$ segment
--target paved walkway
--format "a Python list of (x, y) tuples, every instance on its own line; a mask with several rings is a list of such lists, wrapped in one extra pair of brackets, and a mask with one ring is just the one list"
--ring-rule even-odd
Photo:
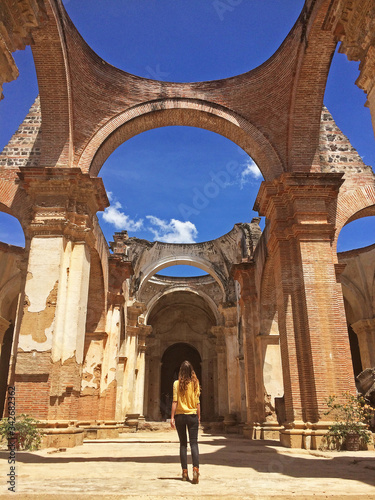
[(0, 451), (0, 498), (19, 497), (23, 499), (107, 499), (185, 499), (189, 498), (232, 499), (268, 498), (285, 500), (290, 498), (317, 500), (329, 498), (352, 499), (375, 499), (375, 452), (325, 452), (285, 449), (274, 441), (251, 441), (238, 436), (217, 436), (202, 434), (200, 438), (201, 477), (199, 485), (181, 481), (178, 455), (179, 449), (176, 432), (149, 432), (126, 434), (122, 439), (99, 441), (87, 441), (81, 446), (63, 451), (47, 449), (36, 452), (18, 452), (16, 467), (16, 493), (7, 492), (6, 478), (11, 466), (7, 463), (9, 452)]

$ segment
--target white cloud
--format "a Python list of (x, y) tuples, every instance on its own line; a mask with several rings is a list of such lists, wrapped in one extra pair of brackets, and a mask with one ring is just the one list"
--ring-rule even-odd
[[(131, 220), (130, 217), (121, 211), (122, 206), (120, 202), (116, 201), (109, 207), (104, 210), (103, 217), (104, 221), (115, 226), (116, 229), (119, 229), (131, 231), (140, 231), (143, 227), (143, 219), (139, 219), (138, 221)], [(107, 196), (112, 198), (112, 193), (107, 192)]]
[(198, 232), (194, 224), (189, 221), (183, 222), (172, 218), (169, 223), (154, 216), (146, 216), (146, 217), (154, 227), (149, 227), (149, 229), (154, 235), (155, 240), (168, 243), (195, 243)]
[(113, 201), (113, 193), (110, 191), (106, 191), (106, 192), (108, 199), (110, 202)]
[(263, 176), (259, 168), (256, 164), (252, 159), (249, 159), (245, 165), (245, 169), (241, 172), (240, 177), (240, 186), (242, 190), (243, 185), (250, 181), (250, 178), (259, 179)]

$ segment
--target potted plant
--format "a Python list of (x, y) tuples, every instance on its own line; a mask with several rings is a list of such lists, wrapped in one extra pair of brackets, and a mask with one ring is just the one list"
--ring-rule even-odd
[(324, 415), (333, 414), (335, 421), (329, 428), (327, 435), (327, 442), (329, 446), (333, 446), (340, 450), (344, 447), (350, 451), (358, 451), (360, 447), (361, 441), (366, 444), (370, 443), (371, 438), (371, 434), (368, 430), (368, 425), (374, 410), (366, 401), (362, 396), (355, 396), (346, 391), (339, 399), (336, 395), (330, 395), (326, 403), (329, 410)]
[(25, 414), (18, 415), (15, 420), (12, 418), (3, 418), (0, 423), (0, 436), (8, 441), (8, 447), (12, 446), (17, 450), (21, 449), (24, 450), (34, 450), (40, 447), (42, 435), (38, 428), (38, 421)]

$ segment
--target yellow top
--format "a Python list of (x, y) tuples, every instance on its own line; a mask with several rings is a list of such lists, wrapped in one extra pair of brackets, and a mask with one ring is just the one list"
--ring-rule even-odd
[(173, 385), (173, 400), (178, 402), (175, 414), (197, 414), (197, 405), (199, 404), (200, 388), (198, 384), (197, 392), (194, 392), (194, 385), (192, 381), (188, 384), (186, 392), (182, 395), (179, 390), (179, 382), (180, 381), (176, 380)]

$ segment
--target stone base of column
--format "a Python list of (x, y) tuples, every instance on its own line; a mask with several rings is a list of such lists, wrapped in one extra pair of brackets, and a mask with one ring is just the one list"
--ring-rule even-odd
[[(327, 449), (326, 435), (327, 435), (329, 426), (333, 424), (333, 422), (322, 421), (322, 422), (313, 423), (297, 422), (284, 426), (280, 431), (280, 445), (291, 448), (299, 448), (315, 450), (320, 449)], [(369, 445), (362, 449), (372, 449), (373, 444)]]
[(254, 439), (271, 440), (275, 440), (279, 441), (280, 439), (280, 431), (284, 428), (276, 421), (268, 421), (261, 423), (257, 428), (257, 433), (258, 435), (254, 437)]
[(142, 415), (140, 415), (138, 419), (138, 425), (137, 430), (144, 430), (145, 428), (146, 421), (144, 416)]
[(83, 445), (84, 433), (83, 429), (77, 427), (76, 423), (59, 421), (47, 421), (41, 423), (43, 435), (41, 444), (41, 448), (67, 448)]
[(243, 426), (243, 436), (249, 439), (260, 440), (280, 440), (280, 431), (285, 428), (276, 421), (268, 421), (261, 423), (254, 423), (250, 424), (248, 423)]
[(84, 431), (84, 439), (94, 440), (99, 439), (111, 439), (118, 438), (121, 430), (119, 424), (115, 421), (79, 421), (77, 425)]
[(127, 432), (126, 427), (130, 428), (132, 431), (136, 431), (138, 429), (140, 414), (127, 414), (126, 416), (125, 423), (124, 432)]
[(248, 439), (254, 439), (255, 425), (246, 423), (243, 427), (242, 432), (243, 430), (243, 436)]
[(228, 434), (237, 434), (241, 433), (241, 431), (238, 426), (238, 422), (235, 414), (226, 414), (224, 418), (223, 425), (224, 423), (224, 432)]

